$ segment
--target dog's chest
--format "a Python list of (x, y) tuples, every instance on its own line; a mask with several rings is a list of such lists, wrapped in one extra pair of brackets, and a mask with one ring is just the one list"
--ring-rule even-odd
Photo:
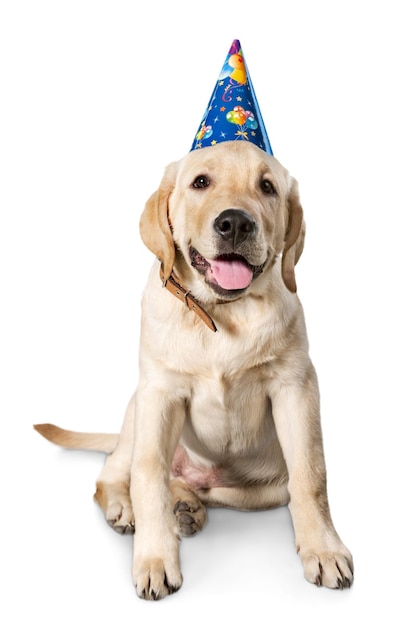
[(256, 377), (248, 372), (243, 372), (231, 377), (221, 376), (200, 376), (195, 378), (188, 407), (185, 434), (190, 443), (201, 443), (212, 455), (221, 457), (227, 453), (234, 455), (251, 450), (256, 444), (260, 446), (261, 440), (265, 439), (272, 428), (272, 424), (269, 401), (262, 376)]

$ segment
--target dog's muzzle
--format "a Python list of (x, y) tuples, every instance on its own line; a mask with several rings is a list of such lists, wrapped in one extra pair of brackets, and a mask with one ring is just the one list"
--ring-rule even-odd
[(251, 283), (263, 270), (266, 261), (260, 265), (254, 265), (249, 262), (246, 252), (251, 249), (257, 233), (257, 225), (250, 213), (241, 209), (226, 209), (214, 220), (213, 227), (216, 234), (217, 246), (219, 253), (216, 257), (209, 259), (203, 256), (198, 250), (193, 247), (189, 250), (191, 265), (204, 277), (207, 284), (218, 294), (228, 298), (235, 298), (239, 296), (249, 287)]

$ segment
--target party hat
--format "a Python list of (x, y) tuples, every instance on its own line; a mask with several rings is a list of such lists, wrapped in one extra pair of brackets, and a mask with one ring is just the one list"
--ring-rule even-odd
[(251, 142), (269, 154), (273, 154), (246, 63), (243, 54), (239, 40), (234, 40), (231, 46), (193, 143), (191, 151), (201, 148), (215, 145), (221, 142), (241, 140)]

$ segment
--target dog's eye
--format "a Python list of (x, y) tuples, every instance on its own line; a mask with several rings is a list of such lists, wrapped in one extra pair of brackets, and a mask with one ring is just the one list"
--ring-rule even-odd
[(276, 194), (276, 190), (273, 184), (269, 180), (265, 179), (263, 179), (260, 184), (261, 189), (264, 193), (269, 194)]
[(209, 178), (207, 176), (203, 175), (199, 175), (194, 181), (192, 185), (195, 189), (202, 189), (208, 186), (209, 186), (210, 182)]

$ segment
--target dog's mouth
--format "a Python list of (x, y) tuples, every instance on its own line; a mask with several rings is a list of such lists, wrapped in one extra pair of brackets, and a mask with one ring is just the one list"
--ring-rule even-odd
[(201, 274), (205, 277), (205, 281), (219, 294), (226, 296), (233, 297), (239, 295), (247, 289), (255, 278), (262, 273), (265, 263), (261, 265), (255, 266), (249, 263), (246, 258), (240, 255), (232, 253), (219, 255), (214, 259), (207, 259), (198, 252), (195, 248), (191, 247), (189, 252), (192, 266)]

